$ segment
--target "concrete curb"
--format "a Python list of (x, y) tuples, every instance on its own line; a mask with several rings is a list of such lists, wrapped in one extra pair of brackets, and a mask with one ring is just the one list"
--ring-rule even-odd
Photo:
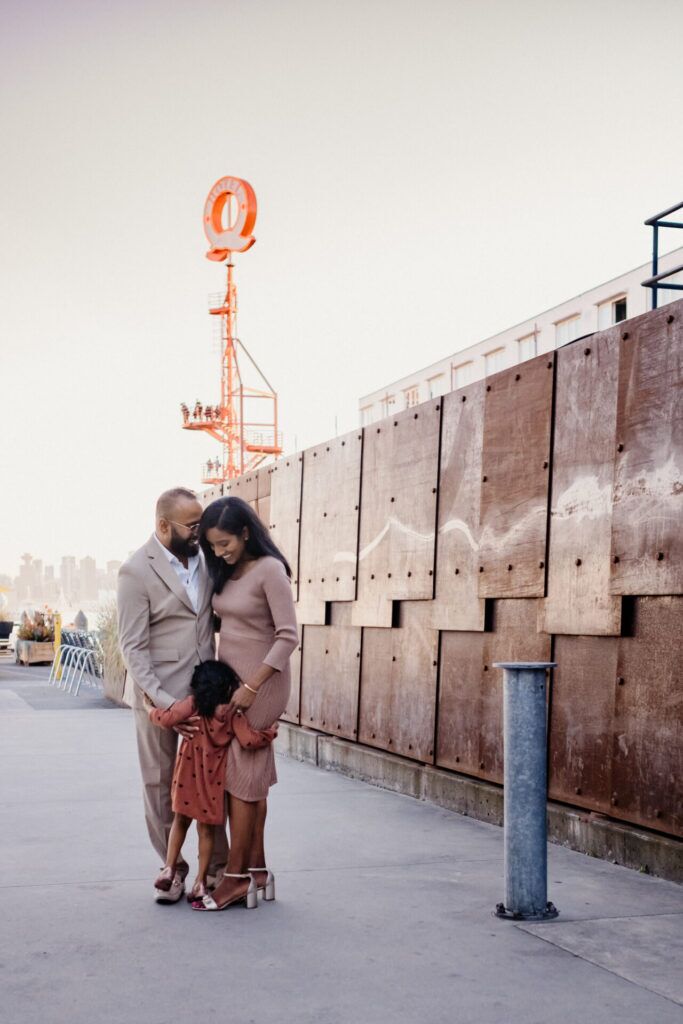
[[(276, 746), (277, 753), (389, 790), (413, 797), (479, 820), (503, 826), (503, 788), (489, 783), (445, 770), (422, 765), (385, 752), (287, 723), (281, 721)], [(548, 802), (548, 838), (552, 842), (585, 854), (675, 882), (683, 883), (683, 844), (674, 839), (613, 821), (608, 818)]]

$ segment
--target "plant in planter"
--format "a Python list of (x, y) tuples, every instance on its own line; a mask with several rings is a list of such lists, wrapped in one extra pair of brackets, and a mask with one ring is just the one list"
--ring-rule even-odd
[(16, 659), (18, 663), (29, 664), (51, 662), (54, 657), (54, 619), (52, 613), (48, 611), (44, 613), (35, 611), (31, 616), (26, 611), (22, 614), (20, 627), (17, 634)]
[(103, 681), (105, 696), (117, 703), (130, 703), (124, 694), (126, 671), (118, 641), (118, 622), (116, 601), (112, 599), (101, 606), (98, 612), (97, 626), (99, 638), (103, 653), (104, 676)]

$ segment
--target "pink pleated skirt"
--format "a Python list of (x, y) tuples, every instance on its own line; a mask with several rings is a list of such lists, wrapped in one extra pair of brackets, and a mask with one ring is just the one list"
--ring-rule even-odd
[[(243, 749), (235, 738), (228, 748), (226, 772), (226, 792), (248, 802), (258, 801), (267, 797), (269, 788), (277, 782), (277, 776), (273, 746), (257, 749)], [(285, 710), (289, 699), (291, 682), (289, 664), (284, 671), (274, 673), (261, 687), (246, 715), (251, 725), (258, 730), (269, 728), (278, 720)], [(272, 645), (272, 638), (262, 641), (221, 630), (218, 649), (218, 659), (230, 664), (242, 680), (248, 680), (261, 666)]]

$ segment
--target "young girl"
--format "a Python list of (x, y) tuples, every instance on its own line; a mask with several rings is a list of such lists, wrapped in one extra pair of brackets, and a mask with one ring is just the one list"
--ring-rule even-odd
[[(235, 736), (243, 748), (266, 747), (277, 735), (277, 726), (261, 731), (253, 729), (244, 715), (229, 706), (229, 701), (241, 682), (230, 665), (217, 661), (206, 661), (195, 668), (191, 684), (192, 694), (165, 710), (153, 708), (149, 711), (150, 720), (158, 726), (171, 729), (192, 715), (201, 715), (197, 731), (191, 739), (183, 739), (177, 755), (171, 789), (174, 818), (169, 838), (165, 865), (155, 882), (155, 888), (164, 891), (170, 889), (184, 841), (192, 820), (196, 820), (199, 839), (199, 860), (197, 876), (189, 898), (190, 902), (201, 900), (208, 893), (206, 886), (207, 873), (213, 851), (214, 826), (224, 824), (224, 789), (228, 746)], [(255, 891), (247, 906), (255, 905)]]

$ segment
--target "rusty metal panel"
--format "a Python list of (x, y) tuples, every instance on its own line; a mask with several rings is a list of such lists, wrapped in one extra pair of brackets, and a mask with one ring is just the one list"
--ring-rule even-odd
[(681, 803), (683, 768), (683, 688), (681, 680), (681, 658), (683, 650), (683, 597), (642, 597), (636, 599), (633, 635), (619, 640), (613, 745), (611, 814), (632, 822), (683, 836), (683, 820)]
[(302, 652), (303, 642), (303, 627), (299, 626), (298, 630), (299, 634), (299, 644), (293, 653), (290, 660), (291, 687), (289, 700), (285, 711), (281, 717), (283, 720), (295, 724), (300, 724), (300, 701), (301, 679)]
[(587, 636), (557, 636), (555, 642), (553, 660), (557, 662), (552, 681), (551, 711), (549, 725), (549, 798), (610, 814), (613, 723), (619, 639), (615, 637)]
[(436, 765), (479, 776), (486, 766), (482, 759), (481, 727), (484, 714), (482, 704), (482, 694), (491, 676), (491, 685), (495, 687), (497, 674), (489, 669), (487, 679), (483, 680), (485, 634), (478, 632), (443, 632), (441, 638), (440, 688)]
[(323, 626), (307, 626), (305, 647), (303, 652), (301, 690), (301, 721), (302, 725), (353, 740), (357, 739), (357, 723), (361, 657), (361, 627)]
[(258, 486), (256, 474), (252, 471), (230, 481), (224, 485), (225, 496), (229, 496), (238, 497), (247, 502), (256, 510), (256, 503)]
[(252, 501), (252, 505), (265, 526), (270, 529), (270, 497), (271, 475), (269, 471), (269, 466), (266, 465), (256, 470), (252, 474), (255, 480), (256, 488), (256, 498)]
[(257, 491), (257, 501), (270, 496), (271, 490), (271, 480), (270, 465), (266, 464), (253, 472), (256, 479)]
[(479, 569), (479, 534), (485, 382), (481, 381), (444, 396), (438, 501), (438, 531), (436, 565), (435, 599), (431, 606), (431, 623), (438, 629), (479, 631), (484, 629), (485, 601), (478, 597)]
[(544, 597), (553, 370), (554, 356), (545, 355), (487, 378), (486, 390), (482, 471), (479, 597)]
[(349, 627), (352, 625), (352, 613), (353, 605), (348, 602), (339, 602), (337, 603), (330, 603), (329, 607), (330, 615), (330, 625)]
[(263, 497), (258, 497), (256, 501), (256, 510), (259, 517), (266, 527), (270, 530), (270, 496), (269, 494)]
[(401, 606), (401, 626), (393, 629), (365, 628), (363, 632), (360, 709), (360, 742), (427, 763), (434, 763), (433, 746), (436, 699), (438, 632), (424, 624), (424, 615), (415, 605), (405, 604)]
[(493, 662), (517, 660), (548, 661), (550, 655), (551, 637), (536, 632), (537, 601), (529, 599), (495, 601), (493, 607), (493, 632), (442, 632), (441, 639), (439, 709), (437, 736), (437, 765), (495, 782), (503, 782), (503, 724), (502, 671), (492, 668)]
[(197, 496), (198, 500), (204, 509), (215, 500), (223, 495), (223, 485), (217, 485), (200, 492)]
[(680, 594), (683, 590), (683, 530), (681, 524), (683, 513), (683, 306), (677, 304), (673, 313), (668, 306), (627, 323), (622, 343), (620, 363), (612, 548), (612, 593), (629, 595)]
[(270, 507), (271, 533), (273, 539), (288, 561), (292, 570), (292, 582), (294, 598), (296, 601), (298, 592), (299, 528), (301, 501), (302, 473), (302, 454), (296, 454), (276, 460), (269, 468), (271, 479)]
[(306, 623), (325, 624), (325, 601), (354, 601), (356, 592), (356, 583), (362, 447), (362, 431), (355, 431), (304, 452), (302, 492), (299, 603), (298, 612), (299, 620)]
[(619, 635), (621, 623), (621, 599), (610, 594), (610, 564), (612, 487), (614, 468), (620, 335), (622, 329), (618, 327), (562, 349), (557, 353), (555, 421), (552, 467), (552, 492), (548, 565), (548, 595), (541, 608), (539, 628), (554, 634)]
[(364, 430), (357, 601), (352, 612), (355, 625), (391, 626), (391, 600), (429, 600), (433, 599), (436, 512), (441, 401), (432, 401), (384, 420), (378, 425)]

